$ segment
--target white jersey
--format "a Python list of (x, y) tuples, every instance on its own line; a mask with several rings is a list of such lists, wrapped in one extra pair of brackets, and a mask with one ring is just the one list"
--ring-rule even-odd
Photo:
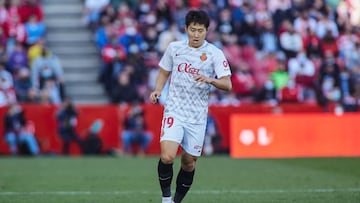
[(206, 123), (208, 108), (208, 102), (211, 85), (206, 83), (202, 83), (194, 81), (193, 76), (196, 74), (200, 74), (210, 78), (221, 77), (231, 75), (229, 64), (223, 52), (215, 46), (205, 41), (201, 47), (197, 48), (188, 47), (188, 40), (183, 40), (170, 43), (159, 63), (160, 67), (167, 71), (171, 71), (171, 81), (165, 105), (164, 114), (169, 114), (184, 122), (197, 124)]

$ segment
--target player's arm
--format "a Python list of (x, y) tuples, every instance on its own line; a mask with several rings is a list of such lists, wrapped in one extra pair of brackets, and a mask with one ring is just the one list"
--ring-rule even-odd
[(150, 95), (150, 100), (152, 103), (156, 103), (158, 99), (161, 95), (162, 89), (164, 88), (165, 84), (167, 81), (170, 74), (170, 71), (166, 71), (165, 69), (161, 68), (160, 69), (160, 70), (156, 80), (155, 89)]
[(216, 78), (209, 78), (203, 75), (202, 75), (199, 74), (194, 76), (195, 81), (200, 82), (204, 82), (212, 85), (219, 89), (227, 91), (231, 91), (232, 87), (231, 78), (230, 80), (230, 75), (226, 76), (224, 76), (218, 79)]

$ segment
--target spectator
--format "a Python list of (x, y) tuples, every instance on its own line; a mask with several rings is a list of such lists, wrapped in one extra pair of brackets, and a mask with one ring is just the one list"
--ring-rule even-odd
[(139, 19), (137, 20), (142, 21), (145, 17), (148, 14), (152, 11), (151, 2), (147, 0), (140, 0), (138, 1), (138, 5), (135, 9), (135, 15), (136, 19)]
[(40, 92), (36, 89), (31, 87), (28, 91), (28, 92), (25, 102), (28, 103), (36, 104), (41, 103), (41, 101)]
[(230, 9), (222, 9), (220, 12), (219, 16), (219, 20), (217, 22), (217, 26), (216, 31), (222, 34), (231, 34), (235, 32), (235, 30), (233, 24), (232, 17), (231, 13), (232, 14)]
[(240, 46), (238, 44), (238, 39), (236, 35), (234, 34), (222, 34), (222, 41), (224, 54), (229, 57), (229, 65), (230, 63), (231, 67), (238, 68), (238, 66), (241, 66), (245, 59), (244, 60), (241, 56), (242, 50)]
[(296, 84), (294, 85), (299, 85), (302, 87), (304, 96), (302, 96), (304, 101), (314, 102), (315, 98), (315, 89), (314, 85), (315, 85), (316, 70), (314, 62), (309, 59), (306, 55), (305, 51), (300, 51), (302, 52), (299, 52), (296, 58), (291, 58), (289, 61), (288, 65), (288, 69), (289, 75), (291, 80), (294, 80)]
[(71, 100), (67, 97), (62, 103), (59, 110), (56, 115), (57, 120), (58, 124), (58, 134), (60, 137), (63, 143), (62, 150), (62, 154), (65, 155), (69, 155), (70, 151), (70, 144), (72, 141), (76, 143), (80, 148), (80, 150), (82, 146), (82, 142), (79, 136), (76, 131), (78, 112), (75, 107)]
[(100, 119), (96, 119), (92, 124), (88, 130), (87, 129), (86, 135), (84, 138), (82, 146), (82, 153), (86, 155), (99, 155), (103, 153), (102, 146), (103, 148), (103, 144), (99, 134), (103, 126), (103, 121)]
[(291, 58), (295, 57), (298, 53), (303, 47), (303, 42), (300, 34), (296, 32), (291, 22), (289, 21), (284, 21), (284, 26), (285, 30), (284, 32), (280, 34), (280, 46), (282, 50), (283, 50), (287, 57), (287, 58)]
[[(275, 32), (279, 34), (281, 34), (281, 30), (284, 22), (291, 22), (293, 21), (295, 17), (294, 18), (295, 15), (291, 8), (292, 6), (292, 2), (291, 0), (269, 0), (268, 4), (271, 12), (273, 13), (272, 15), (272, 19), (274, 24)], [(270, 7), (274, 6), (274, 8), (273, 9)], [(275, 3), (275, 1), (279, 2), (277, 3)]]
[(28, 62), (27, 51), (24, 47), (20, 42), (16, 42), (14, 50), (10, 53), (7, 64), (8, 65), (8, 69), (14, 76), (17, 75), (18, 70), (24, 67), (28, 67)]
[(99, 19), (101, 19), (105, 16), (110, 20), (108, 21), (112, 23), (116, 20), (117, 14), (116, 10), (110, 5), (112, 4), (107, 4), (101, 11), (99, 15)]
[(5, 35), (7, 39), (7, 46), (6, 44), (7, 53), (11, 53), (13, 50), (16, 42), (25, 43), (26, 41), (26, 30), (24, 24), (20, 21), (19, 16), (15, 15), (13, 17), (4, 23), (3, 27)]
[[(7, 37), (4, 32), (4, 30), (2, 26), (0, 26), (0, 45), (1, 47), (5, 47), (7, 43)], [(0, 12), (1, 14), (1, 10)]]
[(87, 26), (92, 29), (95, 29), (98, 25), (99, 20), (101, 11), (110, 3), (110, 0), (85, 0), (83, 12), (83, 23)]
[(326, 105), (330, 102), (337, 102), (339, 101), (341, 96), (340, 87), (340, 69), (333, 56), (332, 53), (328, 52), (325, 57), (326, 57), (320, 67), (319, 74), (318, 100), (319, 105)]
[(21, 68), (20, 68), (16, 75), (14, 82), (14, 86), (18, 102), (28, 102), (29, 100), (29, 93), (32, 86), (30, 78), (30, 71), (25, 67)]
[(269, 76), (260, 90), (259, 94), (257, 96), (257, 101), (261, 102), (265, 102), (269, 104), (273, 105), (278, 103), (279, 99), (278, 97), (283, 88), (287, 86), (289, 79), (289, 73), (287, 72), (287, 68), (285, 59), (285, 55), (281, 52), (279, 52), (276, 57), (276, 61), (275, 64), (274, 69), (269, 70)]
[(114, 83), (112, 86), (111, 93), (111, 98), (113, 103), (125, 103), (132, 102), (139, 99), (139, 96), (137, 92), (137, 88), (131, 79), (131, 75), (133, 74), (134, 68), (133, 66), (129, 65), (125, 68), (125, 70), (119, 73), (118, 74)]
[(34, 60), (41, 56), (44, 48), (45, 48), (45, 38), (40, 38), (35, 44), (29, 47), (27, 51), (28, 59), (28, 67), (32, 68)]
[(309, 59), (318, 59), (322, 57), (323, 55), (321, 47), (321, 40), (317, 37), (315, 32), (310, 29), (307, 29), (307, 32), (303, 38), (303, 43), (304, 43), (303, 47), (306, 51), (306, 54)]
[(145, 113), (137, 101), (131, 102), (131, 104), (126, 117), (124, 125), (124, 130), (122, 133), (121, 137), (125, 154), (133, 154), (132, 147), (134, 145), (139, 145), (139, 150), (135, 153), (141, 156), (145, 155), (148, 149), (148, 147), (152, 139), (153, 135), (148, 131), (147, 132), (147, 127), (144, 119)]
[(350, 8), (349, 7), (350, 17), (350, 23), (355, 26), (360, 26), (360, 5), (359, 1), (354, 0), (350, 0), (346, 2), (350, 3), (348, 4)]
[(286, 10), (290, 9), (291, 5), (291, 0), (269, 0), (267, 1), (268, 9), (271, 13), (274, 13), (279, 10)]
[(43, 47), (41, 56), (35, 59), (32, 66), (31, 71), (31, 79), (33, 83), (33, 87), (38, 89), (41, 90), (43, 89), (46, 81), (49, 80), (55, 80), (55, 82), (59, 89), (59, 92), (62, 98), (66, 97), (65, 96), (63, 80), (63, 70), (59, 60), (57, 56), (50, 52), (47, 48)]
[[(129, 0), (127, 1), (121, 0), (118, 6), (114, 6), (112, 7), (117, 8), (117, 18), (120, 19), (133, 18), (135, 14), (134, 13), (134, 6), (132, 6), (130, 5), (134, 2)], [(112, 0), (111, 4), (113, 2)]]
[(339, 49), (337, 44), (336, 42), (336, 38), (334, 37), (333, 36), (330, 31), (327, 31), (325, 35), (322, 39), (320, 43), (322, 53), (324, 54), (325, 53), (330, 52), (336, 57), (338, 57), (339, 53)]
[(316, 34), (317, 32), (317, 36), (321, 39), (323, 39), (327, 33), (331, 33), (330, 34), (333, 38), (337, 38), (339, 35), (339, 33), (338, 28), (335, 22), (336, 21), (331, 20), (329, 15), (327, 12), (327, 15), (322, 15), (320, 19), (318, 20)]
[(242, 24), (242, 29), (239, 30), (238, 28), (237, 33), (239, 36), (240, 43), (244, 45), (252, 45), (250, 46), (256, 45), (256, 36), (258, 36), (258, 30), (257, 28), (255, 16), (253, 10), (248, 2), (244, 2), (244, 4), (242, 7), (242, 9), (244, 13), (244, 21)]
[(178, 28), (183, 29), (185, 28), (185, 22), (184, 17), (188, 11), (189, 9), (186, 5), (184, 1), (182, 0), (175, 0), (175, 8), (176, 12), (172, 12), (172, 19), (174, 20), (173, 22), (177, 23)]
[(355, 28), (348, 24), (345, 28), (345, 32), (341, 34), (337, 40), (337, 43), (339, 51), (339, 56), (344, 62), (346, 67), (350, 69), (355, 65), (355, 64), (360, 63), (360, 59), (357, 50), (357, 48), (360, 42), (360, 36), (357, 35)]
[(315, 66), (313, 62), (307, 57), (305, 51), (300, 51), (295, 58), (291, 58), (288, 63), (288, 70), (290, 78), (297, 80), (297, 83), (299, 83), (305, 86), (311, 86), (313, 85), (313, 81), (315, 74)]
[(5, 69), (5, 64), (1, 64), (0, 62), (0, 106), (5, 106), (11, 103), (13, 103), (17, 101), (15, 90), (14, 88), (13, 77), (11, 73)]
[(126, 27), (125, 34), (121, 36), (120, 35), (119, 42), (125, 49), (127, 54), (136, 54), (144, 50), (144, 41), (143, 36), (139, 32), (136, 27), (135, 25), (127, 25)]
[(101, 52), (103, 65), (102, 69), (100, 73), (100, 81), (101, 81), (105, 84), (105, 88), (108, 92), (111, 90), (111, 86), (113, 81), (117, 74), (123, 70), (125, 61), (127, 57), (127, 55), (124, 47), (118, 43), (117, 37), (113, 36), (112, 37), (109, 43), (102, 48)]
[(269, 19), (264, 22), (264, 26), (261, 29), (259, 36), (259, 48), (262, 52), (263, 54), (272, 53), (278, 51), (278, 38), (275, 33), (274, 30), (274, 26), (272, 20)]
[(31, 46), (35, 44), (39, 39), (45, 37), (46, 32), (46, 28), (44, 23), (41, 21), (37, 21), (36, 16), (34, 15), (30, 15), (32, 16), (29, 16), (28, 20), (25, 24), (25, 29), (27, 38), (26, 41), (27, 46)]
[(354, 66), (351, 72), (352, 78), (354, 82), (354, 96), (359, 107), (360, 103), (360, 64), (359, 64), (355, 66)]
[(253, 74), (250, 69), (248, 65), (244, 63), (242, 63), (237, 67), (235, 66), (231, 78), (232, 84), (233, 85), (232, 92), (235, 93), (236, 97), (240, 98), (243, 100), (252, 100), (252, 96), (254, 92), (256, 87), (255, 84), (255, 80)]
[(276, 69), (270, 73), (270, 78), (273, 83), (275, 88), (277, 92), (279, 91), (287, 85), (290, 77), (288, 72), (285, 59), (280, 56), (281, 57), (278, 57)]
[(182, 37), (182, 35), (179, 29), (175, 23), (171, 24), (167, 30), (163, 30), (159, 35), (158, 42), (156, 46), (159, 52), (161, 53), (165, 52), (165, 50), (169, 43), (176, 40), (180, 40)]
[(303, 95), (303, 88), (292, 79), (289, 79), (286, 86), (281, 89), (280, 90), (278, 93), (278, 101), (282, 103), (296, 103), (303, 102), (304, 98)]
[(51, 79), (47, 79), (44, 83), (44, 86), (41, 91), (44, 95), (44, 96), (47, 95), (48, 99), (48, 103), (51, 104), (59, 105), (61, 103), (62, 99), (60, 94), (60, 90), (58, 84), (55, 79), (49, 78)]
[(4, 118), (5, 138), (10, 148), (10, 151), (12, 155), (27, 153), (30, 155), (39, 155), (40, 151), (37, 140), (36, 140), (33, 127), (31, 123), (25, 117), (24, 111), (19, 104), (15, 103), (11, 103)]
[(341, 103), (343, 107), (346, 112), (357, 111), (357, 103), (355, 97), (354, 99), (355, 87), (355, 77), (350, 75), (351, 72), (347, 69), (341, 69), (340, 74), (340, 83), (341, 99)]
[(263, 102), (272, 105), (277, 104), (277, 92), (274, 86), (274, 84), (272, 80), (269, 79), (265, 81), (263, 86), (261, 87), (260, 88), (259, 93), (257, 93), (256, 97), (256, 101), (261, 102)]
[(38, 22), (42, 22), (43, 20), (43, 10), (41, 5), (38, 0), (24, 0), (19, 6), (19, 11), (21, 22), (24, 23), (28, 22), (30, 16), (35, 16), (36, 21)]
[(101, 50), (102, 50), (104, 46), (110, 43), (111, 43), (111, 38), (113, 37), (117, 37), (116, 34), (114, 27), (114, 24), (111, 24), (108, 17), (106, 16), (105, 16), (101, 18), (102, 20), (100, 25), (96, 28), (95, 33), (95, 43), (98, 49)]
[(0, 2), (0, 25), (2, 25), (7, 21), (8, 17), (7, 10), (5, 6), (5, 1), (3, 0), (1, 1)]
[(304, 9), (303, 10), (300, 14), (294, 21), (294, 27), (295, 31), (301, 35), (303, 37), (305, 37), (308, 33), (309, 32), (315, 32), (317, 28), (317, 21), (313, 18), (310, 17), (309, 12), (308, 10)]
[(154, 10), (155, 10), (158, 21), (159, 22), (162, 24), (163, 24), (163, 28), (168, 28), (174, 21), (173, 22), (173, 17), (171, 13), (172, 12), (170, 2), (166, 0), (159, 0), (156, 2), (156, 6)]
[(0, 64), (6, 65), (8, 58), (8, 54), (6, 52), (6, 46), (0, 45)]

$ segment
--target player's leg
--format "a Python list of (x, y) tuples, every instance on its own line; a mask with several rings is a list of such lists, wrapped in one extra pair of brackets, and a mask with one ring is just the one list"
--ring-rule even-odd
[(184, 136), (184, 130), (181, 122), (172, 116), (168, 115), (164, 115), (161, 135), (160, 140), (160, 144), (161, 150), (160, 159), (158, 165), (158, 172), (161, 189), (162, 191), (163, 203), (171, 203), (171, 184), (173, 176), (173, 163), (176, 157), (178, 150), (179, 145), (182, 141)]
[(177, 142), (165, 140), (161, 142), (161, 152), (160, 159), (158, 163), (158, 171), (159, 181), (162, 193), (162, 201), (163, 203), (167, 203), (167, 202), (171, 203), (171, 184), (173, 176), (173, 163), (176, 156), (179, 144)]
[(181, 161), (181, 167), (178, 174), (176, 182), (176, 192), (174, 197), (174, 201), (175, 203), (179, 203), (182, 201), (186, 194), (189, 190), (192, 184), (194, 176), (195, 170), (195, 165), (197, 158), (196, 156), (191, 155), (184, 151), (182, 152)]
[(205, 124), (186, 124), (184, 130), (184, 136), (183, 141), (181, 145), (183, 150), (181, 160), (181, 167), (177, 177), (177, 182), (176, 193), (174, 197), (175, 203), (181, 202), (190, 188), (192, 184), (194, 176), (197, 157), (201, 156), (205, 135), (206, 122)]

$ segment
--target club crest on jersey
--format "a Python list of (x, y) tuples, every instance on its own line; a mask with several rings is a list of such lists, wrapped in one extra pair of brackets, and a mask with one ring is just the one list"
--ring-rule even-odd
[(200, 57), (201, 61), (206, 61), (207, 60), (207, 56), (206, 53), (202, 53), (202, 55)]

